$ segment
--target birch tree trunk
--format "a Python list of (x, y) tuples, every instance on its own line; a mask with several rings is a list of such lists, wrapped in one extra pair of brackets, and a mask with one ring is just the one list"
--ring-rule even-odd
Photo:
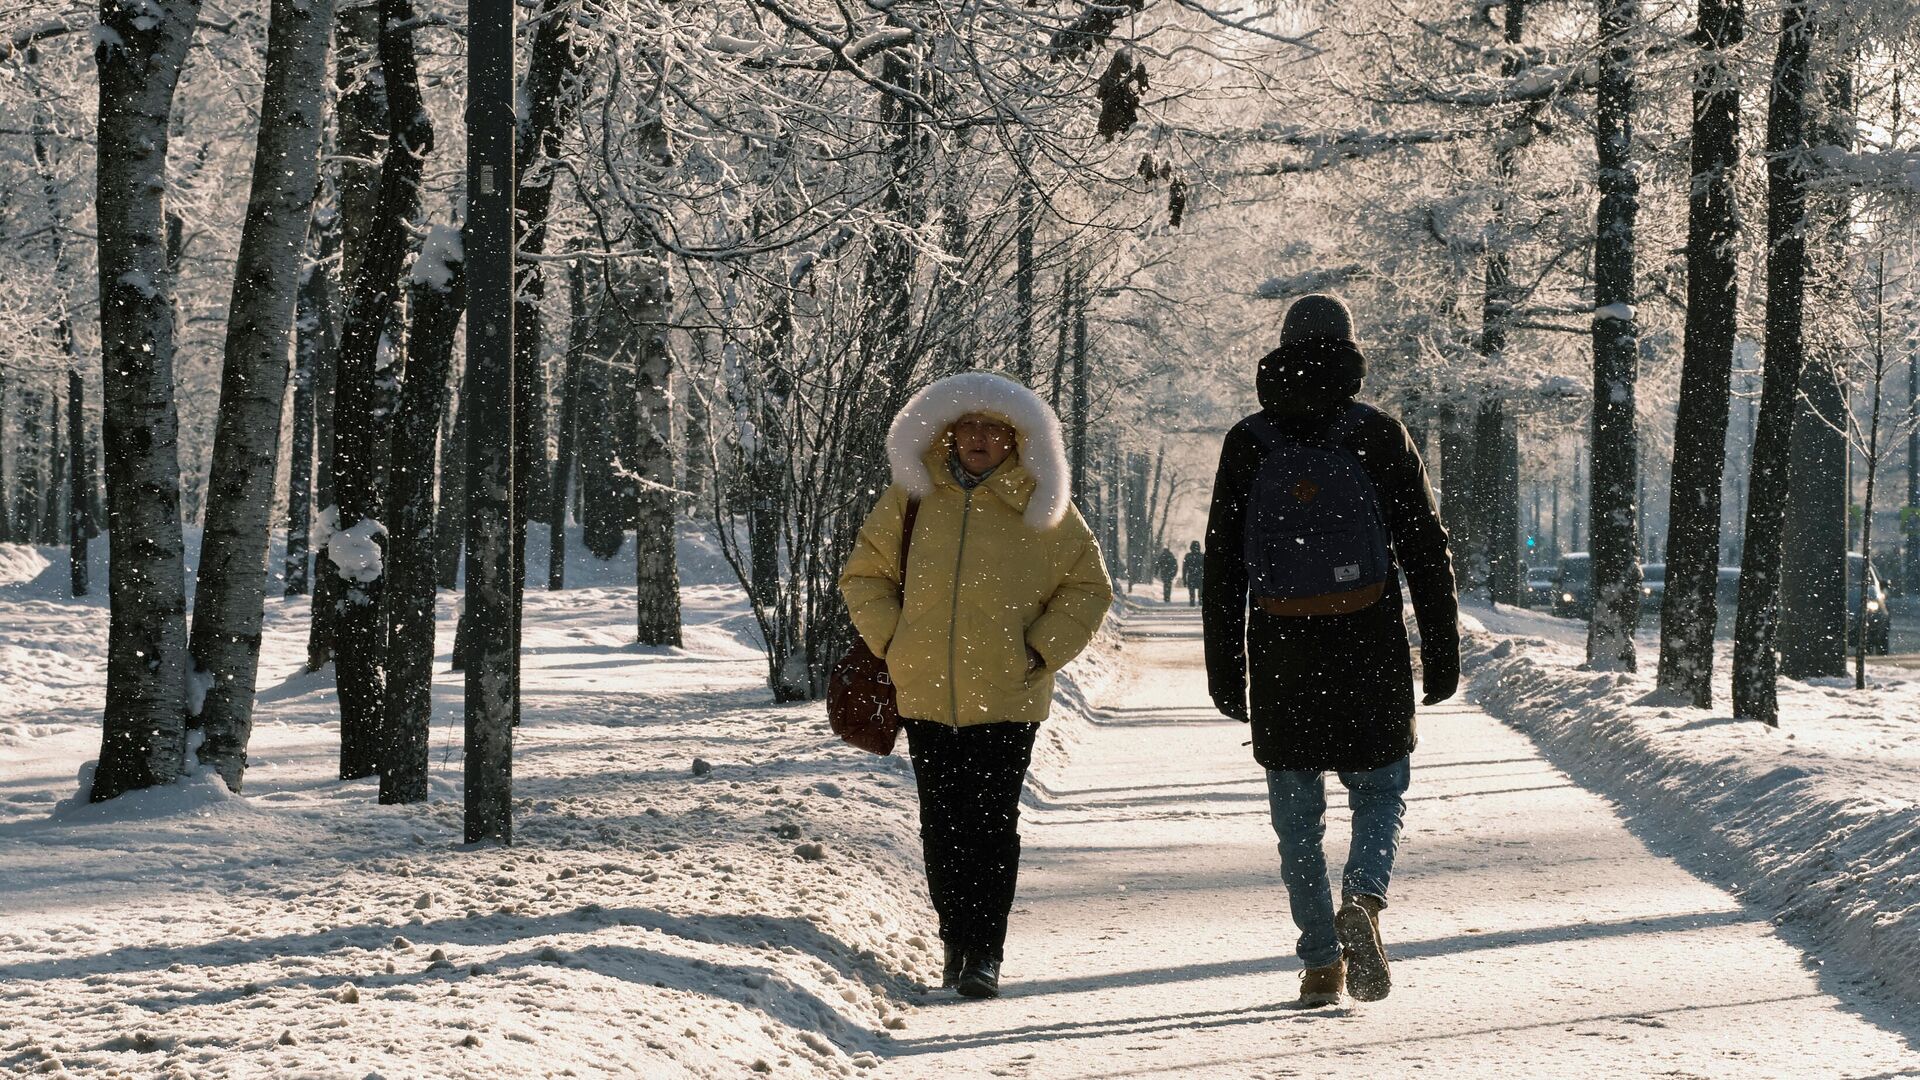
[(205, 687), (202, 699), (188, 704), (206, 734), (197, 756), (218, 771), (231, 790), (241, 791), (252, 721), (266, 585), (270, 524), (296, 298), (301, 283), (309, 221), (318, 174), (318, 148), (333, 19), (333, 0), (272, 0), (260, 124), (230, 306), (190, 645), (195, 687)]
[(381, 521), (380, 467), (390, 427), (378, 408), (383, 376), (379, 357), (408, 247), (391, 239), (403, 235), (417, 208), (422, 165), (433, 144), (433, 130), (420, 99), (412, 43), (412, 7), (408, 0), (379, 0), (379, 48), (391, 130), (381, 170), (378, 197), (366, 236), (387, 238), (385, 243), (368, 243), (349, 286), (348, 313), (340, 347), (336, 417), (335, 476), (340, 524), (328, 547), (333, 572), (347, 587), (335, 621), (336, 678), (341, 708), (342, 733), (340, 775), (343, 780), (370, 776), (378, 769), (378, 740), (385, 717), (387, 628), (384, 606), (385, 525)]
[(1735, 716), (1778, 726), (1776, 642), (1780, 615), (1780, 575), (1787, 516), (1791, 435), (1805, 358), (1803, 328), (1806, 263), (1805, 241), (1808, 138), (1807, 115), (1813, 28), (1808, 0), (1791, 0), (1782, 10), (1780, 39), (1772, 74), (1767, 128), (1768, 192), (1768, 237), (1765, 353), (1760, 407), (1754, 434), (1734, 644), (1733, 693)]
[(95, 802), (177, 778), (185, 766), (185, 679), (187, 659), (178, 454), (173, 372), (175, 325), (164, 194), (172, 100), (199, 15), (197, 0), (102, 0), (96, 57), (99, 73), (96, 198), (103, 376), (102, 434), (110, 530), (110, 619), (102, 750), (88, 798)]
[(1687, 309), (1680, 392), (1675, 423), (1658, 680), (1661, 689), (1684, 696), (1697, 708), (1711, 707), (1719, 553), (1731, 376), (1737, 332), (1738, 291), (1737, 278), (1738, 203), (1735, 187), (1739, 137), (1739, 79), (1724, 53), (1745, 37), (1744, 0), (1700, 0), (1695, 40), (1703, 51), (1694, 74), (1691, 167), (1687, 249)]
[(1600, 194), (1594, 250), (1593, 385), (1590, 519), (1593, 603), (1586, 648), (1588, 666), (1595, 670), (1636, 670), (1634, 635), (1639, 609), (1636, 508), (1636, 394), (1638, 345), (1633, 306), (1638, 181), (1634, 171), (1632, 133), (1634, 43), (1630, 39), (1642, 19), (1637, 0), (1602, 0), (1595, 136)]

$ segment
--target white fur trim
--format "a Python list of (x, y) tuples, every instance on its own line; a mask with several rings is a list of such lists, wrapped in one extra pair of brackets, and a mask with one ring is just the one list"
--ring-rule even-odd
[(1063, 520), (1071, 504), (1070, 477), (1061, 426), (1052, 409), (1037, 394), (1012, 379), (991, 372), (970, 371), (943, 378), (925, 387), (908, 401), (891, 425), (886, 445), (893, 478), (917, 499), (931, 495), (935, 484), (923, 458), (956, 420), (969, 413), (983, 413), (1005, 421), (1016, 430), (1019, 459), (1037, 484), (1023, 518), (1036, 530), (1051, 529)]

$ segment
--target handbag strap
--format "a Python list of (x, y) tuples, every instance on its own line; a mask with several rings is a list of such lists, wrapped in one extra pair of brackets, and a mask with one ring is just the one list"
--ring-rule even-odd
[(909, 552), (920, 503), (918, 499), (910, 499), (905, 509), (903, 523), (903, 534), (899, 566), (902, 596), (904, 601)]

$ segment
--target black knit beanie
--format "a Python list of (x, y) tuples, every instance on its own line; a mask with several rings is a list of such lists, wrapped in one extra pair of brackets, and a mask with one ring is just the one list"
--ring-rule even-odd
[(1280, 344), (1260, 360), (1257, 387), (1263, 407), (1284, 398), (1302, 398), (1325, 402), (1350, 400), (1359, 393), (1366, 374), (1366, 361), (1354, 340), (1351, 311), (1337, 298), (1327, 294), (1309, 294), (1292, 303), (1284, 319)]

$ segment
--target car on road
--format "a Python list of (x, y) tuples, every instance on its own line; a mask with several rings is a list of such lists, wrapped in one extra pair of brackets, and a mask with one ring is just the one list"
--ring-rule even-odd
[[(1861, 553), (1848, 554), (1847, 588), (1848, 628), (1847, 637), (1849, 654), (1859, 647), (1861, 626), (1865, 627), (1867, 652), (1872, 655), (1886, 655), (1890, 652), (1891, 614), (1883, 581), (1877, 571)], [(1863, 572), (1866, 577), (1866, 588), (1863, 600), (1861, 585)]]
[(1658, 612), (1663, 604), (1666, 565), (1662, 562), (1644, 564), (1642, 571), (1641, 596), (1641, 606), (1644, 611)]
[(1556, 568), (1552, 566), (1535, 566), (1527, 569), (1521, 599), (1523, 604), (1529, 608), (1549, 611), (1552, 607), (1556, 591), (1555, 585)]
[(1592, 579), (1591, 554), (1586, 552), (1573, 552), (1561, 556), (1555, 569), (1552, 602), (1552, 614), (1562, 617), (1584, 619), (1591, 617), (1592, 605), (1591, 587)]

